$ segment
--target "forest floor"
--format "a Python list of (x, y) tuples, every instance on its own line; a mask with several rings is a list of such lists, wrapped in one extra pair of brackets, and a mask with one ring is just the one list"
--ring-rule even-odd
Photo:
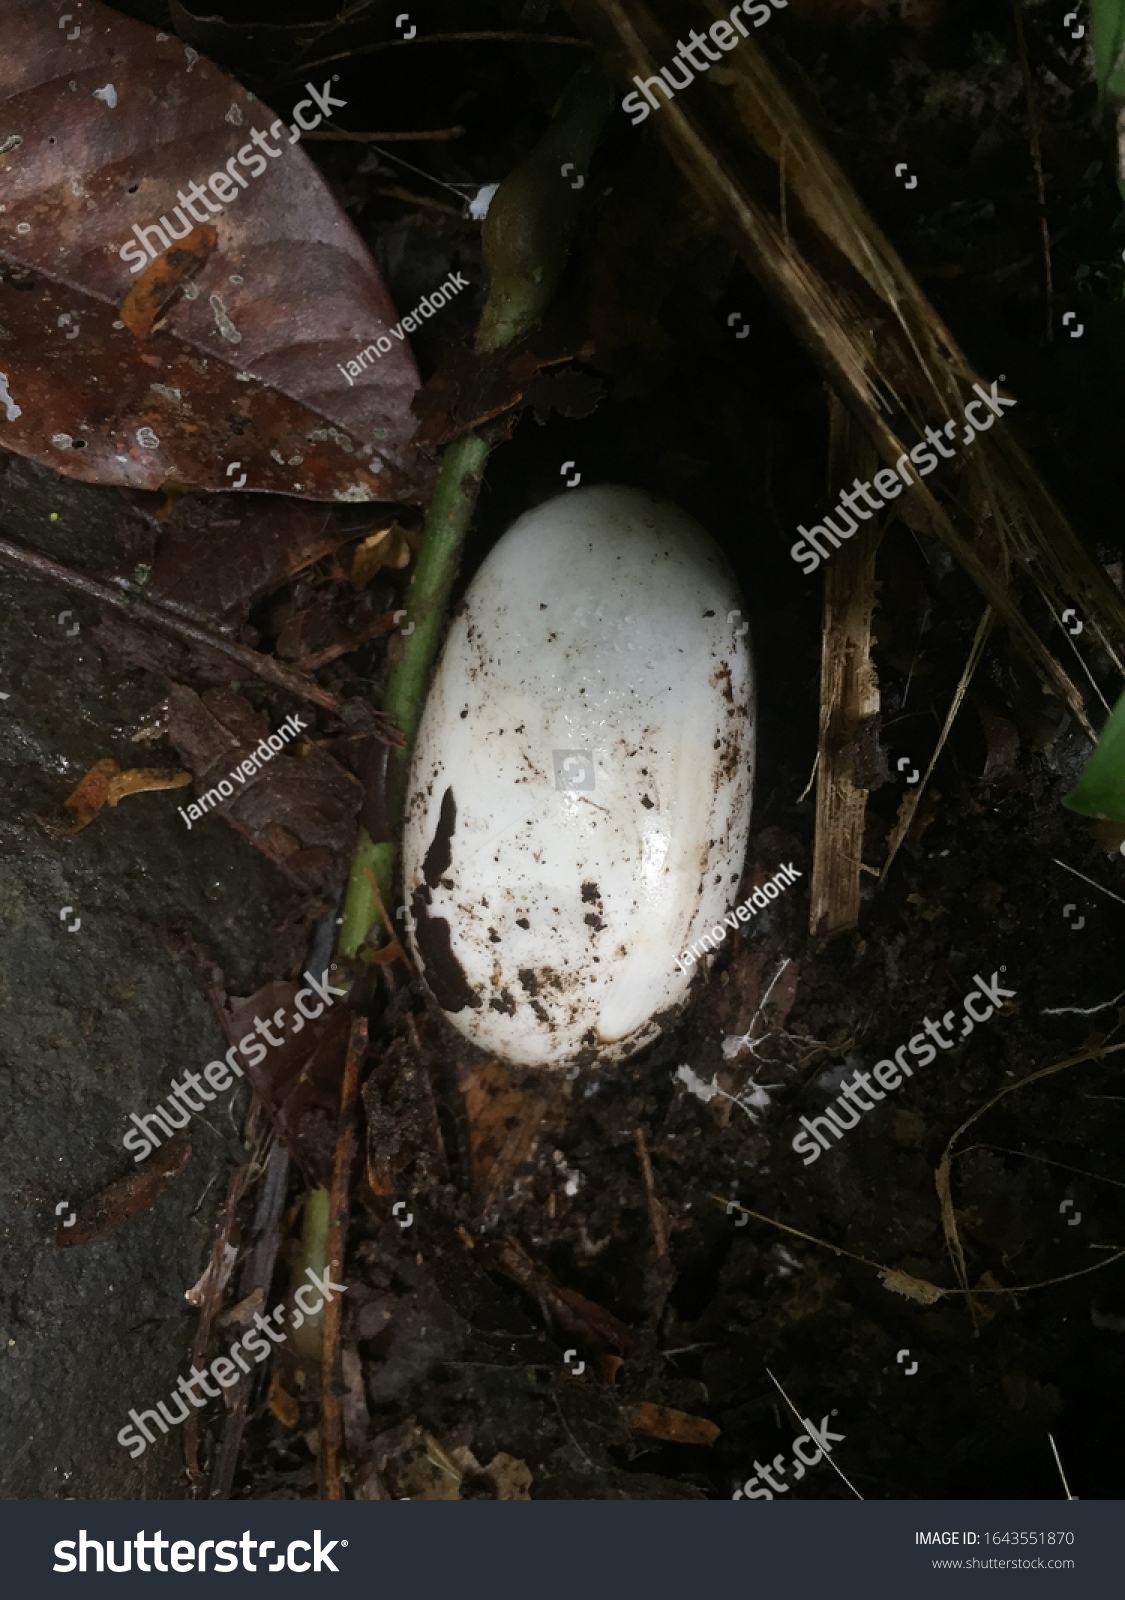
[[(826, 492), (823, 376), (696, 202), (652, 131), (615, 118), (587, 179), (591, 206), (563, 298), (589, 340), (581, 371), (602, 389), (588, 415), (523, 418), (492, 456), (454, 600), (514, 515), (560, 489), (560, 467), (668, 495), (720, 541), (745, 593), (759, 692), (758, 764), (750, 851), (732, 905), (788, 861), (802, 874), (795, 887), (722, 947), (675, 1028), (634, 1060), (569, 1076), (499, 1066), (458, 1039), (409, 975), (364, 980), (370, 1031), (345, 1273), (342, 1392), (347, 1493), (364, 1498), (727, 1498), (773, 1473), (793, 1498), (1053, 1498), (1063, 1493), (1048, 1434), (1080, 1499), (1121, 1495), (1123, 1277), (1125, 1093), (1117, 1055), (1024, 1079), (1119, 1037), (1125, 892), (1123, 857), (1062, 804), (1091, 743), (995, 628), (893, 866), (878, 876), (911, 774), (925, 771), (966, 667), (985, 601), (939, 543), (892, 521), (878, 550), (874, 653), (881, 707), (854, 759), (869, 796), (859, 926), (824, 940), (809, 936), (821, 635), (821, 578), (803, 578), (787, 550)], [(218, 818), (185, 831), (172, 793), (131, 796), (72, 839), (40, 826), (97, 759), (175, 767), (184, 747), (130, 741), (173, 682), (207, 682), (88, 642), (94, 607), (72, 602), (83, 633), (70, 640), (55, 618), (68, 601), (39, 579), (3, 576), (0, 592), (7, 669), (23, 686), (3, 710), (3, 1162), (8, 1266), (0, 1313), (6, 1389), (3, 1493), (13, 1497), (172, 1497), (201, 1492), (215, 1450), (189, 1484), (175, 1434), (133, 1464), (114, 1440), (131, 1406), (154, 1405), (186, 1367), (195, 1314), (182, 1297), (203, 1271), (232, 1170), (249, 1172), (239, 1209), (243, 1242), (252, 1240), (264, 1158), (248, 1161), (235, 1118), (208, 1118), (185, 1171), (150, 1208), (80, 1250), (51, 1244), (57, 1202), (96, 1193), (126, 1168), (117, 1144), (129, 1113), (156, 1104), (174, 1073), (223, 1052), (190, 948), (205, 947), (231, 995), (296, 979), (338, 914), (343, 874), (334, 866), (304, 893)], [(1125, 418), (1124, 216), (1084, 44), (1072, 44), (1046, 5), (1024, 5), (1027, 57), (1037, 99), (1054, 281), (1048, 307), (1036, 179), (1012, 9), (1000, 0), (938, 0), (906, 10), (795, 1), (770, 24), (770, 44), (856, 188), (979, 372), (1004, 375), (1020, 406), (1005, 419), (1119, 588), (1124, 555), (1113, 493)], [(503, 178), (545, 125), (538, 86), (563, 78), (575, 52), (479, 42), (340, 64), (350, 128), (466, 126), (463, 139), (405, 148), (416, 167), (466, 189)], [(454, 269), (482, 284), (478, 228), (447, 189), (353, 145), (320, 144), (316, 158), (374, 254), (400, 313)], [(141, 506), (8, 456), (0, 473), (0, 529), (76, 568), (129, 570)], [(239, 1499), (323, 1494), (316, 1382), (295, 1356), (246, 1396), (241, 1452), (225, 1481)], [(850, 1080), (960, 1005), (978, 976), (1014, 995), (807, 1166), (792, 1142)], [(248, 612), (262, 649), (302, 609), (355, 603), (342, 574), (323, 563)], [(378, 699), (388, 666), (382, 635), (335, 661), (319, 681)], [(425, 325), (414, 346), (425, 379), (472, 325), (480, 294)], [(980, 1111), (952, 1149), (950, 1192), (971, 1295), (962, 1292), (947, 1241), (936, 1173), (955, 1131)], [(799, 1468), (792, 1443), (806, 1419), (838, 1436), (829, 1462)], [(295, 1162), (279, 1231), (284, 1261), (313, 1174)], [(479, 5), (472, 29), (524, 26), (519, 6)], [(242, 78), (236, 31), (216, 30), (206, 53)], [(1117, 695), (1108, 658), (1076, 639), (1105, 698)], [(535, 24), (570, 32), (565, 10), (539, 5)], [(930, 481), (956, 497), (957, 461)], [(82, 915), (72, 937), (57, 916), (64, 904)]]

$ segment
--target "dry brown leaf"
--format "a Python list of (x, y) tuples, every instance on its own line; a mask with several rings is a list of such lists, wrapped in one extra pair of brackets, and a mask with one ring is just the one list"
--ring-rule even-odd
[(73, 817), (72, 824), (59, 830), (68, 835), (76, 834), (90, 824), (106, 805), (115, 806), (127, 794), (181, 787), (192, 782), (191, 773), (169, 769), (131, 769), (123, 771), (112, 758), (104, 758), (94, 765), (63, 804)]
[(531, 1500), (529, 1490), (534, 1476), (525, 1462), (505, 1452), (498, 1452), (482, 1471), (482, 1476), (490, 1480), (495, 1488), (497, 1500)]
[(290, 1429), (296, 1428), (300, 1415), (300, 1408), (296, 1399), (285, 1389), (279, 1373), (275, 1371), (272, 1375), (269, 1400), (270, 1410), (283, 1427)]
[(77, 1217), (60, 1223), (55, 1238), (56, 1247), (63, 1248), (84, 1245), (148, 1210), (180, 1175), (190, 1160), (192, 1149), (190, 1138), (185, 1132), (176, 1135), (160, 1152), (80, 1206)]
[(630, 1428), (670, 1442), (698, 1445), (711, 1445), (722, 1433), (718, 1426), (708, 1420), (671, 1408), (645, 1401), (639, 1404), (626, 1414), (626, 1420)]
[(408, 565), (418, 544), (420, 536), (401, 527), (396, 521), (387, 527), (372, 533), (356, 546), (348, 580), (354, 590), (362, 590), (383, 567), (399, 571)]
[(890, 1291), (924, 1306), (932, 1305), (944, 1298), (950, 1291), (896, 1269), (884, 1268), (879, 1273), (881, 1284)]
[(485, 1195), (507, 1179), (520, 1162), (527, 1160), (539, 1136), (548, 1098), (540, 1095), (527, 1095), (514, 1086), (507, 1070), (494, 1061), (471, 1070), (460, 1080), (469, 1130), (471, 1164), (475, 1188)]

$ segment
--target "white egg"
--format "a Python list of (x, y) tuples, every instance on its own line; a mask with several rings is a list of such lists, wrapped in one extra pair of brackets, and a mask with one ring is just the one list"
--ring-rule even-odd
[(518, 518), (486, 558), (453, 619), (422, 717), (410, 774), (403, 852), (404, 886), (416, 924), (409, 937), (428, 987), (454, 1027), (484, 1050), (509, 1062), (550, 1067), (620, 1060), (654, 1041), (694, 976), (676, 958), (733, 907), (748, 837), (754, 759), (754, 683), (742, 597), (720, 549), (694, 519), (672, 504), (630, 487), (592, 487), (563, 495)]

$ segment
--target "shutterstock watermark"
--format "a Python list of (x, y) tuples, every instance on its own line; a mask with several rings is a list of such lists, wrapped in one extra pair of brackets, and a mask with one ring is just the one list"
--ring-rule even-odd
[[(830, 1432), (828, 1425), (829, 1417), (824, 1416), (818, 1429), (807, 1417), (803, 1419), (807, 1432), (793, 1441), (793, 1459), (792, 1464), (794, 1481), (799, 1481), (807, 1470), (816, 1465), (832, 1452), (832, 1441), (841, 1443), (846, 1436)], [(736, 1490), (731, 1499), (760, 1499), (771, 1500), (776, 1496), (788, 1492), (790, 1486), (782, 1481), (786, 1473), (784, 1452), (779, 1452), (770, 1463), (764, 1466), (758, 1461), (754, 1461), (756, 1476), (748, 1479), (741, 1490)], [(811, 1457), (805, 1452), (805, 1446), (810, 1446), (816, 1451)], [(768, 1488), (762, 1487), (762, 1483), (769, 1484)]]
[[(926, 426), (925, 439), (897, 459), (894, 470), (887, 468), (875, 473), (873, 480), (854, 480), (853, 488), (842, 493), (833, 514), (839, 522), (839, 528), (827, 514), (809, 530), (802, 526), (797, 529), (802, 536), (791, 548), (791, 558), (799, 563), (806, 575), (813, 573), (832, 552), (817, 540), (822, 537), (835, 549), (858, 530), (857, 516), (863, 523), (911, 484), (913, 477), (922, 478), (937, 468), (939, 455), (947, 459), (953, 458), (957, 451), (946, 447), (945, 440), (953, 436), (961, 423), (956, 419), (946, 422), (942, 431)], [(975, 383), (974, 389), (979, 399), (968, 402), (962, 414), (967, 425), (962, 436), (963, 445), (971, 445), (978, 433), (987, 431), (1005, 408), (1014, 407), (1018, 402), (998, 395), (997, 384), (1006, 380), (1002, 374), (991, 386), (991, 395)], [(978, 421), (974, 413), (983, 408), (987, 421)]]
[[(131, 1423), (118, 1432), (117, 1441), (136, 1460), (155, 1439), (145, 1420), (154, 1421), (164, 1435), (172, 1427), (183, 1423), (191, 1414), (187, 1401), (197, 1410), (206, 1404), (207, 1398), (219, 1398), (222, 1388), (228, 1388), (239, 1382), (239, 1369), (246, 1374), (252, 1371), (243, 1358), (243, 1352), (253, 1355), (255, 1363), (263, 1361), (269, 1353), (271, 1345), (283, 1343), (288, 1335), (274, 1328), (288, 1310), (287, 1303), (283, 1301), (268, 1319), (256, 1311), (253, 1319), (257, 1330), (251, 1329), (231, 1345), (227, 1356), (216, 1357), (206, 1371), (192, 1366), (190, 1378), (180, 1377), (176, 1386), (179, 1393), (169, 1397), (182, 1408), (174, 1416), (162, 1400), (156, 1409), (138, 1413), (134, 1407), (129, 1414)], [(306, 1317), (313, 1319), (332, 1298), (333, 1291), (343, 1294), (347, 1287), (330, 1281), (330, 1271), (337, 1269), (333, 1262), (320, 1278), (312, 1268), (305, 1268), (311, 1283), (302, 1285), (295, 1291), (291, 1327), (295, 1330), (302, 1326)], [(316, 1292), (321, 1297), (310, 1306), (303, 1297)], [(220, 1389), (208, 1385), (208, 1373), (214, 1377)], [(203, 1390), (202, 1396), (195, 1393), (196, 1385)]]
[[(135, 1551), (137, 1572), (206, 1572), (208, 1551), (214, 1551), (213, 1572), (228, 1573), (240, 1569), (237, 1551), (242, 1548), (241, 1569), (252, 1572), (340, 1572), (329, 1553), (339, 1545), (347, 1545), (347, 1539), (323, 1542), (320, 1528), (313, 1530), (314, 1542), (298, 1539), (291, 1540), (270, 1565), (259, 1568), (252, 1559), (256, 1551), (259, 1560), (265, 1561), (267, 1551), (279, 1548), (275, 1540), (256, 1540), (245, 1530), (239, 1540), (203, 1540), (199, 1544), (187, 1539), (168, 1540), (159, 1529), (149, 1538), (142, 1529), (132, 1539), (122, 1539), (122, 1560), (119, 1564), (114, 1560), (116, 1540), (99, 1541), (88, 1538), (85, 1528), (79, 1530), (79, 1539), (59, 1540), (54, 1547), (55, 1563), (52, 1570), (58, 1573), (87, 1572), (88, 1557), (94, 1571), (129, 1572)], [(312, 1559), (298, 1560), (297, 1551), (305, 1551)], [(150, 1552), (154, 1563), (150, 1568), (145, 1558)], [(164, 1560), (164, 1552), (169, 1552), (171, 1567)]]
[[(286, 1013), (281, 1007), (269, 1023), (255, 1016), (254, 1029), (226, 1053), (225, 1061), (212, 1061), (203, 1068), (203, 1074), (214, 1093), (204, 1087), (200, 1075), (190, 1071), (183, 1073), (183, 1083), (172, 1080), (172, 1095), (145, 1118), (131, 1113), (131, 1120), (137, 1125), (123, 1136), (124, 1148), (137, 1151), (134, 1161), (141, 1162), (166, 1139), (170, 1139), (176, 1130), (186, 1127), (192, 1113), (197, 1112), (231, 1086), (234, 1077), (242, 1078), (242, 1069), (232, 1057), (240, 1050), (251, 1066), (257, 1066), (266, 1058), (267, 1051), (262, 1039), (275, 1048), (283, 1044), (283, 1039), (274, 1037), (270, 1029), (279, 1030)], [(326, 983), (327, 969), (319, 982), (306, 971), (303, 975), (309, 986), (298, 991), (294, 998), (297, 1012), (292, 1019), (294, 1033), (301, 1031), (307, 1020), (314, 1020), (322, 1014), (325, 1005), (318, 1003), (314, 1011), (305, 1004), (316, 993), (327, 1006), (349, 992)], [(193, 1103), (191, 1093), (202, 1097)], [(184, 1113), (182, 1120), (177, 1118), (181, 1109)]]
[[(146, 228), (133, 225), (136, 241), (130, 240), (117, 252), (121, 259), (130, 263), (130, 272), (135, 275), (170, 247), (173, 241), (184, 239), (197, 224), (208, 223), (228, 205), (240, 197), (240, 191), (249, 187), (248, 181), (237, 168), (244, 168), (253, 179), (265, 172), (269, 164), (265, 157), (277, 159), (284, 153), (285, 143), (275, 149), (270, 138), (277, 139), (285, 124), (278, 118), (265, 133), (253, 128), (248, 142), (226, 162), (225, 169), (212, 173), (206, 183), (218, 204), (212, 202), (203, 186), (193, 181), (186, 195), (182, 189), (176, 193), (180, 204), (171, 210), (182, 226), (179, 232), (174, 229), (167, 214)], [(312, 122), (306, 122), (301, 114), (304, 107), (317, 103), (326, 118), (334, 108), (342, 108), (347, 102), (331, 97), (331, 84), (337, 80), (334, 76), (319, 91), (310, 83), (304, 84), (311, 98), (299, 102), (294, 109), (295, 120), (288, 143), (295, 143), (302, 131), (313, 131), (322, 120), (320, 112)], [(159, 249), (154, 248), (151, 237), (154, 233), (160, 242)]]
[[(927, 1039), (927, 1035), (943, 1050), (949, 1050), (971, 1033), (975, 1024), (984, 1023), (1001, 1010), (1005, 1000), (1017, 994), (1000, 986), (998, 973), (994, 972), (989, 982), (979, 975), (974, 976), (975, 988), (963, 998), (962, 1030), (959, 1036), (946, 1038), (944, 1030), (951, 1031), (956, 1015), (954, 1010), (947, 1011), (938, 1024), (926, 1018), (920, 1031), (894, 1052), (894, 1059), (880, 1060), (870, 1073), (856, 1070), (850, 1084), (842, 1084), (842, 1093), (821, 1116), (800, 1118), (803, 1130), (792, 1141), (793, 1149), (804, 1156), (803, 1165), (813, 1164), (823, 1151), (831, 1148), (827, 1133), (838, 1142), (845, 1132), (857, 1126), (861, 1115), (875, 1109), (876, 1103), (901, 1086), (904, 1076), (913, 1077), (913, 1070), (905, 1058), (907, 1053), (914, 1057), (916, 1066), (925, 1067), (937, 1057), (937, 1049)], [(990, 1002), (984, 1010), (979, 1009), (985, 999)], [(872, 1076), (882, 1087), (877, 1089), (872, 1083)], [(869, 1102), (860, 1097), (864, 1094), (872, 1096)]]
[(749, 33), (743, 18), (758, 29), (769, 20), (774, 10), (787, 8), (788, 0), (742, 0), (729, 11), (730, 21), (718, 20), (708, 29), (710, 40), (720, 48), (717, 53), (710, 49), (707, 34), (691, 29), (688, 45), (677, 38), (678, 68), (685, 75), (678, 82), (670, 67), (660, 68), (660, 75), (643, 81), (638, 75), (633, 78), (638, 90), (625, 96), (621, 108), (629, 112), (633, 125), (638, 125), (648, 117), (651, 109), (661, 109), (662, 102), (651, 93), (652, 87), (659, 88), (668, 102), (678, 90), (686, 89), (697, 75), (710, 70), (710, 65), (723, 59), (722, 53), (732, 51)]

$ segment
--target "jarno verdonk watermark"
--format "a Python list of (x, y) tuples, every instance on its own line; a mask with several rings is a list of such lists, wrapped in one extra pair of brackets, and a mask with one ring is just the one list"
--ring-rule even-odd
[[(746, 901), (724, 916), (724, 923), (732, 929), (737, 927), (739, 922), (747, 923), (755, 913), (781, 894), (783, 888), (787, 887), (802, 875), (789, 863), (764, 885), (755, 889)], [(701, 939), (687, 948), (675, 962), (684, 974), (705, 952), (714, 950), (725, 938), (727, 927), (722, 924), (715, 924), (709, 934), (704, 934)]]
[[(1005, 1000), (1017, 994), (1000, 986), (998, 973), (994, 972), (990, 981), (974, 974), (976, 988), (963, 997), (963, 1028), (957, 1038), (944, 1036), (943, 1030), (951, 1032), (956, 1013), (952, 1010), (946, 1011), (939, 1025), (926, 1018), (920, 1031), (894, 1052), (894, 1059), (880, 1060), (870, 1072), (855, 1071), (851, 1083), (842, 1085), (842, 1093), (821, 1116), (800, 1118), (804, 1130), (793, 1139), (792, 1147), (803, 1156), (805, 1166), (814, 1163), (823, 1151), (832, 1148), (825, 1133), (830, 1133), (834, 1141), (842, 1139), (844, 1133), (858, 1125), (861, 1114), (875, 1109), (875, 1104), (902, 1085), (903, 1075), (913, 1077), (913, 1070), (904, 1057), (908, 1051), (918, 1067), (927, 1066), (937, 1057), (937, 1050), (926, 1038), (927, 1033), (942, 1050), (950, 1050), (973, 1030), (974, 1024), (984, 1023), (1001, 1010)], [(882, 1086), (877, 1090), (871, 1082), (872, 1076)], [(871, 1095), (871, 1101), (862, 1100), (861, 1094)], [(990, 1003), (982, 1009), (982, 997)]]

